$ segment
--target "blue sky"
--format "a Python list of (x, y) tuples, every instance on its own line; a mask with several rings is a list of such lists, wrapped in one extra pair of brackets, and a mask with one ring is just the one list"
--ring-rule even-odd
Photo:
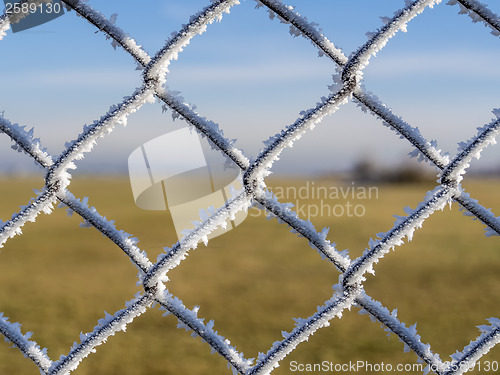
[[(319, 57), (315, 48), (303, 38), (290, 36), (287, 25), (270, 20), (264, 8), (255, 9), (256, 1), (244, 0), (218, 23), (210, 25), (206, 33), (195, 38), (171, 67), (168, 82), (169, 88), (181, 92), (187, 102), (195, 104), (200, 114), (220, 124), (228, 138), (237, 138), (237, 144), (250, 155), (256, 156), (264, 140), (295, 120), (300, 111), (313, 107), (322, 95), (327, 97), (335, 67), (329, 59)], [(491, 121), (493, 108), (500, 108), (500, 38), (494, 36), (480, 23), (473, 24), (468, 16), (459, 15), (459, 6), (449, 6), (442, 2), (410, 22), (407, 33), (398, 33), (365, 69), (365, 86), (413, 126), (418, 126), (425, 137), (437, 140), (440, 149), (455, 154), (457, 142), (474, 136), (477, 127)], [(141, 84), (140, 76), (131, 57), (121, 50), (114, 50), (110, 42), (83, 19), (70, 12), (55, 20), (32, 29), (7, 35), (0, 43), (2, 54), (0, 109), (10, 121), (35, 128), (35, 133), (52, 154), (60, 153), (66, 141), (75, 138), (84, 125), (97, 119)], [(411, 148), (374, 118), (360, 111), (352, 102), (329, 117), (282, 155), (273, 170), (277, 173), (320, 173), (347, 169), (358, 160), (368, 157), (388, 167), (405, 162)], [(405, 4), (403, 0), (296, 0), (290, 2), (299, 12), (320, 25), (325, 35), (348, 56), (367, 40), (365, 32), (374, 31), (382, 25), (381, 16), (390, 16)], [(88, 3), (107, 16), (118, 13), (117, 25), (131, 35), (151, 55), (196, 12), (208, 4), (208, 0), (150, 0), (139, 2), (124, 0), (92, 0)], [(127, 128), (119, 127), (78, 164), (81, 171), (107, 171), (126, 172), (128, 155), (141, 144), (183, 124), (172, 121), (170, 112), (162, 113), (160, 103), (148, 104), (130, 118)], [(9, 150), (10, 140), (0, 136), (0, 166), (4, 171), (24, 170), (33, 164), (27, 157)], [(482, 160), (473, 163), (472, 168), (493, 168), (500, 164), (500, 152), (493, 147), (483, 152)], [(500, 2), (491, 0), (485, 3), (500, 15)]]

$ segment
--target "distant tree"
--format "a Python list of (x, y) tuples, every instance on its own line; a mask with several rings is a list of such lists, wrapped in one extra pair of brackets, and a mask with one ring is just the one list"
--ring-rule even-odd
[(352, 170), (352, 179), (360, 183), (392, 183), (396, 184), (407, 183), (426, 183), (431, 182), (436, 178), (427, 169), (424, 165), (407, 162), (398, 166), (382, 168), (378, 166), (370, 158), (363, 158), (355, 164)]
[(373, 161), (367, 158), (363, 158), (356, 163), (353, 168), (353, 179), (358, 182), (362, 183), (366, 183), (371, 182), (377, 179), (378, 172), (376, 167)]

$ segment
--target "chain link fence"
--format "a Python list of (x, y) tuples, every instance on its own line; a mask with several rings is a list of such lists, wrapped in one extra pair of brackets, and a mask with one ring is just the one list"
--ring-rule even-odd
[[(50, 155), (32, 133), (0, 116), (0, 130), (12, 140), (18, 148), (46, 170), (45, 187), (7, 222), (1, 224), (0, 242), (3, 246), (10, 238), (21, 234), (21, 228), (27, 221), (34, 221), (41, 212), (49, 214), (56, 204), (67, 206), (119, 247), (139, 270), (139, 281), (144, 290), (126, 303), (126, 308), (100, 320), (93, 331), (82, 335), (66, 356), (54, 361), (27, 334), (23, 334), (19, 325), (0, 314), (0, 332), (45, 374), (66, 374), (77, 368), (80, 363), (101, 344), (156, 303), (179, 320), (181, 327), (191, 330), (226, 360), (236, 374), (267, 374), (277, 367), (280, 361), (317, 330), (327, 326), (346, 309), (358, 306), (393, 333), (427, 365), (426, 370), (441, 374), (462, 374), (500, 341), (500, 319), (489, 318), (490, 325), (482, 326), (480, 336), (454, 355), (451, 362), (442, 361), (429, 345), (422, 342), (415, 326), (408, 327), (378, 301), (367, 295), (362, 287), (366, 276), (387, 252), (403, 244), (403, 239), (411, 239), (413, 234), (430, 215), (454, 201), (487, 226), (487, 235), (500, 235), (500, 221), (491, 211), (484, 208), (463, 189), (460, 183), (471, 161), (486, 147), (494, 143), (500, 128), (500, 119), (495, 120), (479, 129), (477, 136), (463, 143), (460, 151), (452, 158), (442, 154), (435, 143), (427, 140), (418, 130), (405, 122), (362, 86), (363, 70), (371, 58), (399, 31), (428, 7), (440, 4), (439, 0), (407, 0), (404, 8), (396, 11), (393, 17), (383, 18), (384, 26), (369, 35), (368, 41), (348, 57), (321, 33), (316, 25), (279, 0), (259, 0), (257, 5), (268, 9), (271, 15), (289, 26), (292, 35), (306, 38), (337, 65), (336, 86), (328, 97), (321, 99), (317, 106), (302, 113), (296, 121), (268, 140), (265, 148), (257, 158), (250, 160), (234, 141), (227, 139), (217, 125), (203, 117), (164, 87), (169, 64), (197, 34), (203, 33), (212, 22), (218, 20), (239, 2), (235, 0), (212, 0), (210, 5), (195, 15), (153, 56), (148, 55), (132, 38), (93, 8), (79, 0), (62, 0), (66, 7), (73, 10), (112, 40), (113, 46), (123, 48), (142, 68), (142, 86), (92, 124), (85, 127), (76, 140), (69, 142), (61, 155)], [(70, 192), (71, 170), (76, 168), (74, 161), (83, 158), (102, 137), (107, 137), (116, 125), (125, 123), (128, 115), (140, 109), (143, 104), (159, 100), (185, 120), (242, 170), (244, 187), (214, 213), (209, 216), (153, 263), (136, 244), (134, 239)], [(439, 183), (415, 209), (407, 212), (407, 216), (398, 218), (391, 230), (378, 236), (358, 259), (351, 259), (343, 252), (337, 251), (327, 238), (327, 231), (318, 232), (310, 222), (301, 218), (266, 188), (266, 178), (281, 152), (348, 101), (354, 101), (364, 110), (376, 116), (397, 135), (415, 147), (412, 154), (439, 168)], [(255, 360), (248, 359), (215, 330), (214, 322), (206, 323), (164, 287), (168, 271), (180, 265), (190, 251), (194, 251), (200, 241), (206, 242), (209, 235), (240, 211), (249, 209), (253, 204), (268, 211), (309, 241), (310, 246), (334, 264), (340, 276), (333, 295), (308, 318), (298, 320), (294, 327)], [(460, 13), (468, 14), (474, 22), (482, 21), (496, 37), (500, 35), (499, 18), (483, 5), (475, 0), (451, 0), (448, 4), (460, 6)], [(19, 22), (23, 15), (9, 16), (5, 13), (0, 19), (0, 35), (4, 36), (11, 23)], [(51, 1), (26, 0), (21, 3), (38, 4)], [(500, 110), (493, 113), (500, 118)]]

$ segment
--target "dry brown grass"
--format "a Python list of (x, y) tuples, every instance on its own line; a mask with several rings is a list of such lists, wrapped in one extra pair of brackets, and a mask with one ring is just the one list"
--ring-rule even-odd
[[(281, 331), (293, 329), (293, 317), (308, 317), (332, 294), (332, 285), (338, 281), (338, 272), (309, 247), (304, 239), (298, 239), (277, 221), (249, 215), (248, 219), (235, 230), (212, 240), (207, 247), (201, 246), (179, 267), (171, 272), (167, 287), (189, 307), (200, 305), (200, 317), (215, 320), (215, 328), (248, 357), (255, 357), (281, 338)], [(64, 209), (57, 209), (50, 215), (43, 215), (23, 228), (24, 235), (10, 240), (0, 254), (0, 312), (23, 324), (23, 331), (35, 331), (34, 338), (42, 347), (48, 347), (52, 360), (66, 353), (81, 331), (90, 332), (105, 312), (114, 313), (141, 288), (136, 286), (136, 269), (117, 247), (92, 228), (80, 228), (81, 217), (68, 218)], [(423, 341), (428, 342), (445, 359), (478, 335), (477, 325), (485, 324), (485, 318), (498, 315), (500, 250), (498, 237), (486, 238), (482, 233), (482, 225), (462, 215), (455, 206), (432, 216), (414, 236), (414, 240), (386, 256), (375, 268), (377, 277), (369, 277), (365, 285), (366, 292), (390, 309), (398, 308), (399, 317), (408, 324), (416, 322)], [(211, 355), (209, 347), (177, 327), (174, 317), (163, 317), (155, 307), (133, 322), (125, 332), (116, 335), (83, 362), (75, 374), (135, 375), (140, 374), (209, 374), (230, 373), (224, 360), (217, 355)], [(394, 335), (388, 338), (383, 330), (355, 308), (329, 327), (318, 332), (282, 362), (275, 374), (289, 374), (291, 360), (303, 363), (366, 361), (373, 363), (416, 363), (415, 354), (404, 354), (402, 345)], [(164, 246), (170, 246), (177, 240), (166, 212), (143, 211), (134, 206), (127, 178), (74, 177), (71, 190), (78, 197), (89, 196), (91, 205), (97, 207), (100, 213), (116, 221), (116, 226), (140, 238), (139, 245), (154, 261)], [(362, 217), (311, 217), (317, 230), (327, 226), (331, 228), (329, 237), (339, 250), (350, 248), (351, 258), (362, 253), (370, 237), (391, 228), (394, 214), (403, 215), (404, 205), (415, 206), (433, 186), (378, 186), (378, 197), (356, 201), (365, 206), (366, 214)], [(4, 178), (0, 186), (0, 215), (4, 221), (33, 195), (31, 188), (41, 188), (43, 180)], [(37, 374), (38, 370), (16, 350), (0, 342), (0, 374)], [(467, 189), (481, 202), (499, 212), (497, 180), (466, 180)], [(274, 180), (273, 186), (304, 186), (304, 180)], [(500, 350), (496, 348), (485, 358), (491, 361), (499, 359)], [(316, 180), (317, 185), (338, 186), (335, 180)], [(303, 199), (298, 204), (319, 204), (317, 199)]]

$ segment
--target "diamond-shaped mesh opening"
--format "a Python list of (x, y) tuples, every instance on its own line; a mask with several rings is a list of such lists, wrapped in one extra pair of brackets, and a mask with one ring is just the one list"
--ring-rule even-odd
[[(316, 104), (319, 95), (329, 95), (328, 87), (334, 67), (332, 63), (326, 59), (318, 59), (316, 50), (305, 40), (293, 40), (288, 33), (287, 29), (263, 16), (261, 11), (257, 12), (253, 10), (254, 4), (243, 2), (240, 7), (234, 9), (223, 23), (211, 26), (211, 31), (193, 40), (177, 61), (172, 62), (166, 85), (173, 91), (180, 90), (185, 101), (196, 105), (196, 110), (211, 120), (219, 123), (228, 139), (238, 139), (239, 147), (245, 149), (248, 155), (257, 155), (264, 147), (262, 141), (280, 131), (286, 125), (294, 121), (300, 111), (305, 110)], [(258, 28), (269, 37), (256, 41), (252, 36), (253, 28)], [(232, 103), (229, 111), (227, 102)], [(215, 91), (214, 86), (222, 89)]]
[[(184, 261), (183, 266), (171, 272), (171, 281), (168, 285), (170, 292), (183, 298), (184, 303), (189, 306), (200, 305), (200, 314), (207, 319), (215, 320), (220, 333), (231, 338), (232, 345), (254, 357), (267, 345), (280, 337), (282, 332), (294, 324), (293, 318), (309, 315), (321, 301), (330, 298), (332, 292), (331, 285), (337, 275), (329, 263), (319, 261), (319, 257), (311, 251), (304, 251), (303, 246), (297, 246), (297, 242), (306, 242), (286, 234), (286, 228), (280, 225), (274, 219), (271, 223), (262, 216), (254, 217), (250, 214), (246, 220), (235, 229), (210, 241), (207, 248), (202, 245), (201, 249)], [(248, 238), (259, 227), (260, 237), (240, 245), (240, 250), (236, 251), (233, 244), (240, 238)], [(279, 238), (276, 233), (284, 233)]]
[(499, 261), (495, 238), (488, 238), (483, 235), (482, 225), (472, 222), (461, 214), (455, 204), (450, 211), (448, 207), (442, 212), (436, 213), (426, 221), (413, 240), (394, 253), (388, 254), (382, 263), (376, 267), (376, 277), (370, 277), (365, 286), (368, 293), (378, 299), (383, 299), (387, 306), (398, 309), (398, 317), (407, 322), (418, 322), (419, 331), (425, 341), (430, 343), (439, 352), (448, 355), (453, 353), (456, 347), (464, 346), (478, 334), (476, 326), (484, 324), (484, 316), (494, 316), (497, 308), (495, 298), (499, 292), (496, 280)]
[[(496, 76), (498, 56), (497, 47), (497, 38), (484, 32), (483, 28), (473, 24), (465, 17), (456, 17), (454, 8), (439, 6), (423, 13), (408, 26), (408, 33), (398, 35), (377, 55), (366, 69), (364, 83), (367, 88), (377, 87), (376, 93), (384, 103), (388, 103), (396, 113), (402, 114), (403, 118), (411, 124), (418, 127), (429, 140), (437, 140), (439, 148), (454, 155), (457, 151), (457, 143), (476, 135), (476, 127), (491, 121), (491, 109), (497, 107), (498, 99), (494, 93), (498, 82)], [(479, 71), (471, 60), (480, 61), (482, 67)]]
[[(436, 353), (441, 352), (425, 344), (415, 327), (402, 322), (381, 303), (368, 296), (364, 289), (365, 278), (386, 253), (394, 248), (399, 252), (406, 238), (419, 235), (422, 230), (415, 232), (426, 220), (455, 199), (489, 228), (487, 234), (500, 234), (500, 223), (493, 213), (486, 210), (460, 188), (459, 184), (471, 158), (491, 143), (500, 129), (499, 120), (495, 120), (486, 125), (473, 140), (465, 144), (458, 155), (444, 156), (435, 143), (396, 115), (360, 86), (363, 70), (370, 58), (413, 18), (438, 1), (430, 0), (407, 1), (404, 9), (395, 12), (395, 16), (383, 19), (385, 25), (369, 36), (367, 42), (348, 57), (334, 47), (316, 28), (292, 8), (274, 0), (261, 0), (259, 4), (269, 8), (272, 18), (278, 16), (283, 23), (291, 23), (290, 34), (307, 38), (340, 67), (341, 73), (336, 79), (338, 85), (312, 109), (301, 113), (299, 118), (279, 134), (271, 138), (263, 152), (251, 160), (238, 148), (238, 144), (224, 137), (217, 126), (200, 115), (173, 93), (164, 90), (163, 83), (170, 63), (193, 37), (238, 2), (229, 0), (218, 0), (190, 19), (180, 32), (174, 35), (153, 59), (114, 24), (116, 19), (112, 15), (109, 21), (87, 5), (76, 0), (63, 1), (113, 39), (113, 46), (121, 45), (145, 69), (142, 74), (143, 84), (139, 89), (127, 91), (127, 97), (90, 126), (83, 127), (83, 132), (76, 141), (69, 143), (61, 155), (48, 156), (27, 131), (13, 127), (8, 118), (0, 118), (2, 129), (28, 154), (47, 170), (45, 189), (36, 193), (36, 199), (1, 227), (0, 234), (2, 244), (19, 233), (22, 226), (42, 212), (48, 213), (60, 201), (81, 216), (91, 225), (120, 248), (140, 270), (139, 279), (144, 291), (130, 298), (125, 308), (106, 316), (76, 342), (67, 356), (55, 362), (6, 317), (0, 317), (0, 332), (38, 366), (43, 373), (55, 375), (73, 371), (88, 354), (155, 304), (174, 315), (179, 321), (179, 327), (192, 330), (222, 356), (236, 372), (248, 374), (269, 373), (291, 352), (320, 328), (338, 322), (353, 306), (357, 306), (398, 336), (421, 360), (441, 374), (462, 373), (461, 367), (475, 363), (500, 340), (500, 320), (491, 318), (488, 325), (480, 326), (481, 335), (461, 352), (454, 354), (451, 363), (443, 362)], [(152, 102), (154, 94), (207, 137), (243, 170), (245, 186), (218, 211), (209, 215), (201, 214), (201, 222), (181, 240), (152, 262), (127, 232), (71, 193), (70, 174), (73, 169), (72, 163), (88, 154), (93, 145), (146, 103)], [(355, 260), (340, 252), (330, 241), (332, 237), (292, 211), (265, 191), (266, 176), (283, 151), (324, 118), (353, 97), (419, 150), (413, 156), (422, 155), (442, 170), (441, 181), (414, 210), (408, 210), (405, 217), (398, 218), (391, 230), (370, 241), (368, 249)], [(176, 267), (225, 220), (240, 211), (248, 209), (255, 202), (271, 211), (337, 267), (341, 274), (340, 283), (334, 286), (334, 293), (317, 307), (317, 312), (310, 312), (282, 332), (283, 340), (262, 346), (264, 353), (249, 361), (225, 339), (214, 324), (198, 317), (198, 308), (188, 309), (178, 297), (165, 290), (166, 277), (176, 276), (171, 270)], [(468, 13), (474, 21), (484, 21), (497, 37), (500, 33), (498, 17), (476, 1), (460, 0), (461, 13)], [(263, 239), (272, 251), (279, 245), (308, 248), (296, 240), (291, 244), (291, 236), (280, 238), (277, 229)], [(106, 285), (113, 281), (112, 265), (102, 263), (108, 280), (98, 284)], [(339, 274), (330, 267), (324, 267), (332, 276), (329, 282), (335, 283)], [(0, 29), (8, 29), (9, 17), (0, 17)], [(294, 298), (283, 294), (285, 307), (290, 307)], [(359, 338), (356, 342), (369, 349), (374, 345)], [(305, 272), (306, 261), (300, 269)]]
[[(66, 142), (75, 139), (82, 129), (83, 124), (89, 123), (98, 118), (114, 103), (121, 101), (123, 96), (130, 94), (130, 87), (136, 87), (141, 83), (132, 60), (122, 51), (114, 51), (106, 40), (95, 35), (92, 25), (79, 21), (71, 12), (65, 17), (61, 17), (39, 28), (16, 33), (5, 39), (4, 54), (13, 57), (4, 61), (2, 79), (7, 88), (2, 98), (2, 110), (7, 118), (26, 126), (26, 131), (34, 126), (34, 138), (40, 137), (44, 146), (53, 154), (64, 151)], [(67, 32), (73, 37), (74, 43), (68, 45), (66, 42)], [(65, 50), (63, 62), (58, 58), (61, 48)], [(95, 85), (105, 85), (101, 90), (95, 90)], [(22, 42), (24, 48), (18, 48)], [(101, 58), (94, 58), (99, 53)], [(82, 106), (87, 108), (81, 112)], [(46, 96), (52, 99), (45, 100)]]
[[(35, 333), (35, 338), (40, 344), (49, 348), (49, 354), (56, 357), (65, 353), (81, 332), (91, 331), (96, 321), (102, 317), (103, 310), (113, 312), (121, 308), (124, 300), (137, 291), (135, 284), (136, 273), (130, 266), (128, 259), (122, 256), (114, 244), (104, 239), (100, 233), (93, 228), (79, 228), (79, 217), (67, 218), (64, 209), (58, 209), (50, 215), (44, 215), (37, 219), (37, 224), (25, 226), (23, 236), (13, 239), (7, 249), (3, 252), (0, 272), (3, 289), (1, 301), (5, 315), (23, 322), (23, 327)], [(115, 292), (110, 297), (107, 288), (102, 285), (110, 285)], [(66, 246), (74, 237), (80, 240), (72, 246)], [(108, 272), (109, 268), (113, 269), (112, 273)], [(81, 231), (86, 231), (84, 236)]]
[[(381, 126), (380, 120), (370, 115), (363, 113), (355, 103), (350, 102), (340, 107), (334, 116), (326, 118), (310, 132), (303, 135), (301, 139), (290, 148), (283, 151), (283, 155), (273, 166), (273, 177), (282, 175), (287, 176), (296, 174), (298, 166), (307, 163), (311, 166), (304, 172), (305, 178), (320, 178), (326, 176), (331, 176), (345, 178), (354, 178), (357, 182), (361, 182), (359, 176), (345, 176), (352, 173), (353, 165), (367, 161), (373, 166), (374, 175), (370, 176), (370, 181), (383, 182), (385, 177), (378, 172), (389, 172), (395, 168), (403, 167), (413, 161), (408, 155), (413, 149), (408, 142), (401, 142), (388, 127)], [(420, 163), (417, 168), (423, 172), (427, 171), (426, 167)], [(435, 173), (435, 168), (429, 169)], [(329, 94), (325, 90), (324, 94)]]
[[(386, 233), (394, 224), (395, 220), (394, 215), (405, 216), (405, 207), (415, 208), (427, 191), (432, 190), (434, 185), (426, 179), (416, 182), (390, 183), (386, 181), (373, 182), (364, 184), (355, 180), (330, 185), (338, 189), (339, 193), (351, 194), (349, 199), (340, 198), (337, 204), (341, 205), (346, 214), (349, 205), (354, 217), (338, 216), (322, 219), (320, 227), (330, 227), (330, 237), (335, 239), (336, 246), (338, 250), (349, 249), (349, 253), (352, 258), (358, 257), (369, 245), (369, 238), (375, 239), (379, 233)], [(397, 177), (406, 170), (400, 171), (393, 168), (388, 171)], [(354, 188), (354, 199), (352, 193)]]
[[(109, 176), (89, 174), (84, 174), (75, 177), (72, 183), (72, 190), (78, 197), (88, 197), (89, 206), (99, 208), (99, 213), (108, 218), (115, 221), (116, 226), (133, 235), (139, 239), (138, 246), (148, 250), (148, 256), (154, 259), (162, 252), (164, 247), (169, 246), (177, 240), (171, 217), (168, 211), (161, 210), (155, 211), (149, 211), (141, 209), (135, 205), (130, 187), (129, 179), (124, 176)], [(84, 221), (75, 214), (75, 219), (85, 226)], [(117, 254), (124, 253), (117, 247), (114, 251)], [(93, 230), (89, 228), (84, 230)]]

